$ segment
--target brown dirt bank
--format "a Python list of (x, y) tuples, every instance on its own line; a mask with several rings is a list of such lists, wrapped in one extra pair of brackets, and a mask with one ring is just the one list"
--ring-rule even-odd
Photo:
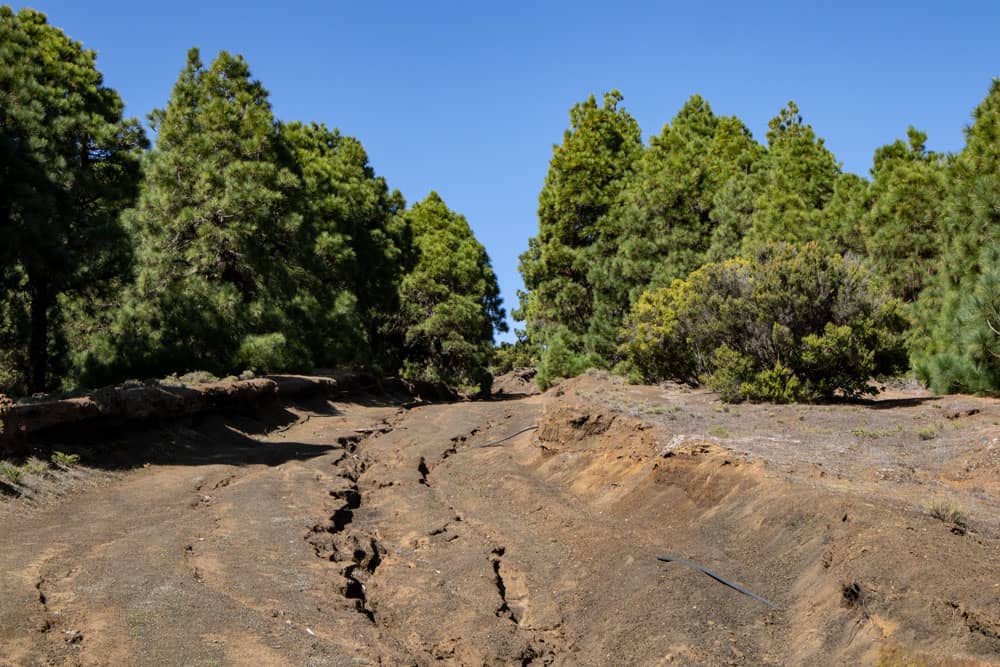
[[(1000, 402), (974, 398), (898, 394), (865, 405), (723, 407), (712, 394), (679, 388), (629, 387), (608, 378), (584, 375), (538, 397), (399, 409), (408, 399), (357, 395), (286, 402), (275, 415), (204, 418), (148, 433), (137, 457), (150, 464), (32, 502), (0, 500), (0, 664), (527, 664), (1000, 664)], [(775, 603), (774, 610), (682, 564), (658, 562), (660, 553), (696, 561)], [(932, 501), (945, 501), (965, 515), (961, 526), (932, 517), (927, 508)], [(535, 424), (539, 426), (497, 446), (483, 446)]]

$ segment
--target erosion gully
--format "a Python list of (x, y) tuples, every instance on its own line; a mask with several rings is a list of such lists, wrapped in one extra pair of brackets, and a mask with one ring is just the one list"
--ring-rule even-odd
[[(949, 633), (939, 644), (960, 657), (951, 664), (988, 664), (1000, 654), (1000, 636), (989, 592), (971, 586), (951, 595), (908, 587), (868, 564), (873, 552), (888, 553), (876, 521), (886, 511), (839, 491), (790, 481), (708, 443), (663, 450), (670, 434), (626, 416), (553, 395), (408, 407), (389, 399), (336, 400), (286, 407), (286, 426), (277, 430), (217, 417), (147, 433), (130, 443), (151, 459), (110, 475), (106, 471), (28, 504), (6, 500), (0, 508), (0, 665), (108, 665), (593, 664), (813, 664), (876, 661), (887, 646), (934, 646), (914, 614)], [(894, 568), (958, 554), (984, 582), (998, 561), (995, 537), (953, 535), (943, 526), (931, 536), (950, 549), (912, 554), (922, 542), (892, 546)], [(665, 551), (700, 561), (777, 604), (774, 610), (690, 568), (656, 560)], [(938, 526), (910, 516), (920, 535)], [(501, 446), (481, 446), (520, 432)]]

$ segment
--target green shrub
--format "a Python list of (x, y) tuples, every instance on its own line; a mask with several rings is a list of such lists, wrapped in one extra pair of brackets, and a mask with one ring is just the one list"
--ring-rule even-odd
[(251, 370), (255, 373), (267, 373), (285, 371), (308, 370), (307, 356), (304, 351), (298, 350), (287, 340), (284, 334), (277, 333), (247, 335), (243, 339), (233, 359), (233, 366), (237, 368), (243, 368)]
[(66, 469), (78, 464), (80, 460), (80, 456), (77, 454), (68, 454), (58, 451), (54, 451), (50, 458), (52, 464), (58, 467)]
[(737, 402), (747, 397), (744, 395), (746, 378), (751, 376), (753, 372), (753, 360), (747, 355), (742, 354), (724, 344), (715, 350), (713, 357), (714, 370), (705, 379), (708, 386), (718, 393), (721, 399), (726, 402)]
[(502, 375), (516, 368), (535, 367), (538, 363), (538, 351), (537, 346), (531, 343), (526, 336), (519, 336), (515, 343), (502, 342), (493, 349), (493, 360), (489, 370), (494, 375)]
[(772, 368), (759, 371), (747, 379), (741, 387), (743, 397), (752, 400), (768, 401), (775, 403), (787, 403), (816, 398), (804, 389), (803, 384), (797, 375), (789, 368), (785, 366), (780, 362), (776, 362)]
[(705, 382), (725, 401), (754, 400), (781, 402), (826, 400), (838, 395), (855, 397), (877, 391), (869, 384), (872, 377), (896, 373), (905, 367), (904, 322), (898, 301), (888, 298), (858, 262), (835, 255), (826, 255), (815, 242), (799, 246), (780, 243), (760, 247), (754, 256), (705, 265), (683, 280), (676, 280), (670, 287), (644, 293), (633, 307), (622, 331), (622, 353), (646, 381), (676, 380), (693, 384)]
[(576, 377), (594, 365), (600, 365), (600, 361), (587, 354), (573, 343), (579, 339), (564, 329), (560, 329), (549, 338), (541, 353), (536, 382), (541, 389), (547, 389), (561, 379)]
[(16, 484), (20, 482), (23, 473), (20, 468), (12, 464), (0, 460), (0, 477), (11, 483)]
[(36, 457), (30, 457), (21, 468), (27, 473), (37, 475), (43, 475), (49, 471), (49, 463)]
[(924, 441), (929, 440), (936, 438), (938, 434), (938, 429), (934, 426), (929, 426), (927, 427), (923, 427), (917, 430), (916, 432), (919, 438)]

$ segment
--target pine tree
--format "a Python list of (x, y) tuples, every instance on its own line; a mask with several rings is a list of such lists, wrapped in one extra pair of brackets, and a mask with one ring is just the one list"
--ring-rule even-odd
[(864, 256), (866, 252), (865, 240), (863, 230), (871, 208), (870, 182), (859, 176), (849, 173), (839, 173), (835, 179), (833, 194), (816, 217), (817, 224), (813, 231), (811, 240), (815, 240), (827, 253), (834, 254)]
[(804, 242), (812, 240), (820, 241), (829, 234), (823, 233), (820, 212), (833, 195), (840, 167), (832, 153), (825, 147), (823, 139), (817, 137), (811, 126), (804, 123), (796, 103), (790, 102), (778, 115), (769, 122), (768, 147), (761, 176), (762, 180), (755, 202), (751, 228), (744, 244), (747, 251), (760, 244), (770, 242)]
[(465, 218), (451, 211), (436, 192), (431, 192), (427, 198), (405, 213), (405, 218), (412, 231), (416, 262), (403, 279), (400, 289), (400, 323), (405, 335), (406, 360), (403, 367), (404, 375), (409, 378), (444, 382), (450, 385), (489, 391), (491, 377), (488, 370), (493, 354), (493, 332), (507, 330), (497, 281), (485, 249), (475, 238)]
[(548, 338), (559, 330), (572, 355), (585, 355), (586, 336), (591, 326), (594, 296), (589, 274), (594, 258), (594, 248), (602, 231), (599, 223), (613, 204), (642, 149), (640, 130), (635, 119), (619, 106), (623, 98), (617, 90), (605, 95), (603, 105), (599, 106), (593, 96), (570, 110), (570, 128), (565, 132), (562, 144), (555, 147), (544, 186), (539, 196), (539, 234), (529, 241), (529, 248), (521, 257), (520, 268), (527, 289), (521, 295), (521, 307), (514, 316), (526, 321), (528, 336), (545, 351)]
[(752, 224), (755, 205), (762, 180), (760, 171), (762, 160), (758, 160), (751, 164), (748, 171), (736, 174), (723, 184), (715, 194), (709, 216), (713, 224), (712, 234), (705, 257), (707, 262), (718, 262), (737, 257), (741, 252), (744, 238), (749, 234)]
[(7, 6), (0, 8), (0, 191), (0, 235), (4, 239), (0, 253), (0, 300), (4, 301), (0, 320), (8, 345), (28, 351), (16, 357), (27, 362), (27, 368), (16, 369), (9, 381), (18, 386), (25, 375), (27, 389), (33, 393), (49, 388), (50, 349), (62, 333), (53, 323), (59, 321), (60, 301), (93, 298), (113, 279), (128, 270), (131, 249), (117, 216), (133, 200), (139, 176), (139, 153), (147, 143), (138, 121), (122, 119), (124, 105), (116, 91), (105, 86), (95, 64), (97, 56), (48, 23), (44, 15), (28, 8), (16, 14)]
[(303, 233), (305, 246), (312, 252), (306, 259), (309, 269), (297, 303), (297, 320), (304, 331), (313, 359), (322, 366), (341, 366), (355, 364), (378, 366), (390, 371), (398, 368), (399, 352), (390, 348), (399, 345), (386, 341), (385, 313), (397, 311), (399, 283), (404, 269), (403, 252), (408, 241), (399, 214), (406, 205), (397, 191), (390, 192), (384, 178), (377, 177), (359, 140), (317, 124), (290, 123), (282, 125), (281, 132), (302, 172), (304, 210)]
[(944, 157), (926, 150), (927, 135), (911, 127), (907, 131), (908, 141), (898, 140), (876, 150), (873, 161), (871, 190), (872, 208), (865, 221), (864, 239), (867, 253), (877, 273), (885, 278), (893, 294), (908, 302), (914, 301), (935, 270), (941, 244), (940, 227), (947, 187), (946, 165)]
[(618, 330), (631, 305), (644, 290), (669, 285), (674, 278), (683, 278), (703, 263), (712, 238), (713, 224), (711, 217), (713, 199), (722, 185), (735, 175), (748, 173), (760, 150), (744, 124), (735, 117), (721, 118), (714, 115), (708, 102), (696, 95), (688, 101), (639, 159), (618, 200), (601, 222), (602, 232), (597, 255), (590, 272), (590, 279), (594, 287), (594, 316), (591, 327), (591, 348), (606, 360), (613, 360)]
[(966, 146), (953, 162), (947, 200), (941, 223), (943, 245), (936, 275), (920, 296), (916, 305), (917, 326), (913, 336), (913, 362), (918, 373), (937, 391), (997, 392), (1000, 388), (1000, 370), (997, 365), (1000, 348), (996, 312), (1000, 274), (1000, 79), (994, 79), (989, 93), (973, 114), (974, 123), (966, 130)]
[(137, 206), (127, 217), (138, 244), (138, 282), (125, 300), (112, 328), (113, 347), (97, 348), (89, 362), (143, 375), (198, 369), (220, 372), (242, 365), (265, 369), (309, 366), (308, 349), (288, 325), (286, 307), (295, 301), (304, 273), (298, 204), (301, 185), (279, 136), (264, 87), (252, 78), (244, 58), (221, 52), (209, 68), (204, 66), (196, 49), (192, 49), (165, 109), (154, 111), (151, 116), (158, 143), (148, 156), (145, 179)]

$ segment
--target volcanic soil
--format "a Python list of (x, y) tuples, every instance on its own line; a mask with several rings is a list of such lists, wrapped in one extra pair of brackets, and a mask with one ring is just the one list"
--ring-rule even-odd
[[(26, 475), (16, 496), (0, 498), (0, 665), (365, 665), (369, 664), (746, 665), (1000, 665), (1000, 401), (896, 389), (868, 402), (810, 406), (724, 405), (710, 392), (675, 386), (636, 387), (590, 373), (537, 396), (505, 392), (495, 400), (414, 405), (405, 398), (357, 394), (299, 400), (249, 417), (210, 416), (130, 433), (78, 432), (52, 447), (82, 454), (81, 464), (66, 472)], [(658, 555), (688, 560), (753, 594), (746, 594), (683, 562), (657, 560)]]

